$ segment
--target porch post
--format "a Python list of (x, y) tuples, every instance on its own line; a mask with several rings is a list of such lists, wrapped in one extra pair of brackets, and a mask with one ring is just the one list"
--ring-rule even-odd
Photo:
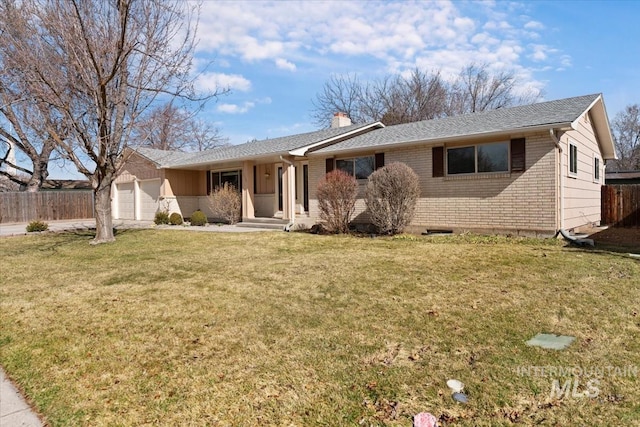
[(242, 215), (243, 219), (251, 219), (255, 218), (254, 197), (254, 190), (253, 186), (254, 180), (254, 161), (244, 161), (242, 171)]
[(296, 198), (295, 191), (295, 168), (291, 160), (285, 158), (283, 165), (283, 219), (293, 222), (295, 219), (295, 202)]

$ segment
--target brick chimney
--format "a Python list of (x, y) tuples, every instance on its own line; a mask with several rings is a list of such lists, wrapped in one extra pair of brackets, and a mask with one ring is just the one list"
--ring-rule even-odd
[(335, 112), (331, 124), (331, 128), (338, 128), (342, 127), (349, 126), (352, 124), (351, 120), (346, 113), (340, 112)]

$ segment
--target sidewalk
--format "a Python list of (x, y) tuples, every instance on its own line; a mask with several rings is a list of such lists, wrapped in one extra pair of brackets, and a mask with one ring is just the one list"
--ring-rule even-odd
[[(157, 226), (151, 221), (125, 220), (113, 220), (113, 226), (117, 229), (137, 229), (148, 228), (167, 229), (187, 231), (208, 232), (243, 232), (274, 231), (261, 228), (239, 227), (235, 225), (221, 225), (209, 224), (205, 227), (162, 226)], [(91, 229), (95, 229), (95, 220), (90, 219), (84, 220), (69, 220), (47, 221), (49, 227), (49, 231), (57, 232), (66, 231), (78, 231)], [(27, 235), (26, 229), (27, 223), (0, 223), (0, 237), (8, 236)]]
[(0, 426), (5, 427), (42, 427), (43, 423), (32, 410), (6, 376), (1, 367), (0, 369)]

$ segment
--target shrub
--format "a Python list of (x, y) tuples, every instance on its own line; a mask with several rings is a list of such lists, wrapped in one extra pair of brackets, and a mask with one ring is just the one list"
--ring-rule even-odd
[(369, 176), (365, 194), (365, 199), (372, 223), (377, 227), (380, 233), (394, 235), (402, 232), (413, 218), (417, 201), (420, 194), (419, 178), (415, 172), (408, 166), (402, 163), (392, 163), (377, 170)]
[(201, 211), (197, 209), (192, 215), (190, 219), (190, 224), (193, 226), (205, 226), (207, 223), (207, 218), (205, 214)]
[(215, 189), (209, 197), (210, 205), (214, 216), (225, 221), (230, 224), (235, 224), (240, 220), (242, 203), (241, 201), (241, 197), (237, 189), (232, 184), (225, 183), (224, 185)]
[(349, 223), (355, 210), (355, 205), (358, 189), (358, 185), (356, 179), (351, 175), (339, 170), (334, 170), (326, 175), (324, 179), (318, 184), (317, 192), (320, 214), (320, 218), (326, 222), (326, 230), (332, 233), (347, 233), (349, 230)]
[(167, 211), (157, 211), (155, 215), (154, 222), (156, 225), (169, 224), (169, 215)]
[(179, 225), (183, 224), (183, 219), (181, 215), (179, 213), (175, 212), (169, 216), (169, 223), (173, 225)]
[(27, 225), (26, 230), (28, 232), (39, 232), (46, 231), (48, 228), (48, 224), (45, 222), (36, 220), (31, 222)]

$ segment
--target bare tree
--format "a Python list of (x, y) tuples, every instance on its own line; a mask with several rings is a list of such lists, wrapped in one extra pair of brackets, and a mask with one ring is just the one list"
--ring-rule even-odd
[[(5, 170), (0, 170), (0, 175), (20, 186), (25, 187), (27, 192), (38, 192), (48, 176), (48, 166), (57, 144), (45, 129), (51, 128), (57, 129), (57, 134), (63, 137), (65, 133), (60, 127), (60, 121), (56, 121), (48, 111), (42, 111), (42, 105), (23, 99), (18, 95), (9, 90), (3, 84), (0, 77), (0, 117), (0, 141), (4, 147), (4, 154), (0, 159), (0, 166), (4, 166)], [(29, 159), (32, 165), (30, 170), (21, 166), (15, 161), (16, 155), (15, 151), (19, 151)], [(21, 173), (9, 173), (7, 169), (17, 171)]]
[(449, 90), (447, 85), (441, 77), (439, 72), (427, 73), (415, 68), (407, 78), (396, 77), (392, 84), (385, 84), (383, 89), (379, 91), (378, 96), (384, 100), (384, 115), (379, 119), (387, 125), (406, 123), (442, 117), (445, 113), (445, 107)]
[(111, 186), (123, 161), (123, 152), (137, 123), (160, 96), (166, 95), (196, 99), (189, 76), (194, 46), (194, 24), (198, 6), (178, 0), (24, 0), (20, 2), (0, 0), (0, 52), (10, 80), (23, 87), (27, 98), (47, 108), (66, 132), (62, 134), (52, 127), (45, 129), (57, 143), (57, 149), (89, 179), (94, 190), (96, 233), (93, 243), (114, 241), (111, 211)]
[(356, 74), (346, 74), (344, 75), (331, 75), (329, 79), (323, 86), (322, 90), (316, 95), (316, 99), (311, 101), (314, 107), (311, 114), (314, 121), (321, 126), (328, 126), (335, 112), (341, 112), (346, 113), (351, 119), (353, 123), (362, 123), (366, 121), (367, 117), (362, 115), (363, 86)]
[(612, 131), (617, 152), (619, 159), (612, 162), (610, 168), (614, 171), (631, 171), (640, 170), (640, 104), (627, 105), (624, 110), (616, 114), (611, 125)]
[(185, 109), (177, 107), (170, 102), (152, 109), (146, 117), (138, 123), (133, 133), (131, 145), (144, 146), (165, 150), (190, 151), (200, 151), (215, 148), (226, 144), (229, 140), (221, 136), (219, 129), (206, 122), (197, 118), (196, 114)]
[(487, 64), (470, 64), (462, 69), (459, 76), (450, 89), (449, 100), (447, 107), (447, 115), (453, 115), (477, 112), (533, 103), (540, 99), (542, 92), (531, 89), (520, 94), (515, 93), (518, 81), (514, 73), (509, 71), (502, 71), (491, 75)]
[(355, 75), (333, 76), (325, 83), (322, 90), (313, 102), (312, 117), (319, 126), (328, 126), (333, 113), (340, 111), (347, 113), (355, 123), (380, 120), (387, 125), (398, 124), (519, 105), (535, 102), (542, 94), (533, 90), (522, 94), (516, 94), (517, 80), (513, 72), (490, 73), (487, 65), (478, 65), (472, 64), (463, 68), (457, 78), (452, 81), (445, 80), (439, 71), (426, 72), (415, 68), (408, 76), (390, 75), (373, 82), (362, 82)]

